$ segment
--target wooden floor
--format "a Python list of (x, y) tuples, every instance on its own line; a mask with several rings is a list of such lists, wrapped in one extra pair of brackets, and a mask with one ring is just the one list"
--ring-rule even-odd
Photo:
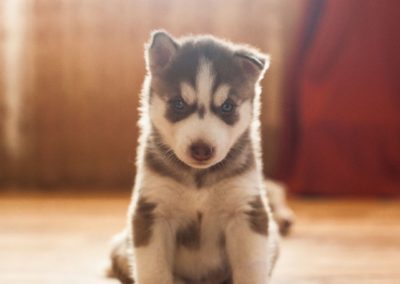
[[(129, 195), (120, 193), (94, 194), (41, 194), (5, 193), (0, 191), (0, 283), (11, 284), (33, 283), (48, 284), (76, 283), (95, 284), (118, 283), (101, 277), (101, 267), (107, 254), (107, 243), (111, 236), (123, 227)], [(281, 257), (274, 273), (272, 284), (345, 283), (381, 284), (400, 283), (400, 201), (292, 200), (291, 204), (297, 215), (296, 225), (291, 235), (283, 240)]]

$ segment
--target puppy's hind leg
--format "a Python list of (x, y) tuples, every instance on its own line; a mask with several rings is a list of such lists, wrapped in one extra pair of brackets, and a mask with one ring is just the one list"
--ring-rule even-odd
[(111, 278), (116, 278), (123, 284), (134, 284), (135, 282), (132, 276), (133, 275), (132, 268), (132, 252), (131, 243), (129, 239), (127, 231), (126, 230), (113, 237), (112, 243), (112, 247), (110, 257), (110, 264), (106, 272), (107, 276)]
[(281, 235), (286, 235), (290, 232), (291, 226), (292, 228), (294, 222), (295, 216), (293, 212), (289, 207), (286, 200), (286, 189), (284, 184), (267, 179), (265, 179), (264, 184), (273, 215), (275, 219), (278, 224)]

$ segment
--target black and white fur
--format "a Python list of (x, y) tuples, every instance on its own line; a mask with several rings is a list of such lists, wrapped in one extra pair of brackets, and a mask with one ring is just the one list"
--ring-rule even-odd
[[(269, 57), (248, 46), (236, 45), (208, 36), (189, 37), (178, 40), (163, 31), (155, 31), (146, 49), (147, 74), (141, 96), (140, 136), (137, 157), (137, 174), (126, 229), (115, 238), (111, 258), (112, 264), (109, 273), (124, 283), (153, 284), (263, 284), (268, 283), (278, 252), (278, 228), (271, 212), (262, 173), (259, 125), (260, 82), (269, 64)], [(275, 207), (286, 209), (283, 199), (279, 198)]]

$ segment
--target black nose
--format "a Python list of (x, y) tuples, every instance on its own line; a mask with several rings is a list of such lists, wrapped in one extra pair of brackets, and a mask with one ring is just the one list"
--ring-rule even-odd
[(199, 161), (206, 161), (210, 159), (213, 155), (214, 152), (213, 147), (203, 142), (194, 142), (190, 147), (191, 156), (196, 160)]

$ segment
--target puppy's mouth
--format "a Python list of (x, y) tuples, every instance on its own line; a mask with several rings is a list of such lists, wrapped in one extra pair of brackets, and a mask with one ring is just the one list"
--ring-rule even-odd
[(198, 161), (192, 160), (190, 164), (188, 164), (190, 167), (200, 169), (205, 169), (210, 167), (214, 165), (215, 163), (216, 162), (206, 161)]
[(225, 159), (226, 155), (222, 156), (220, 155), (223, 154), (214, 150), (212, 156), (207, 159), (197, 159), (193, 157), (189, 151), (178, 153), (180, 152), (175, 152), (177, 157), (182, 163), (191, 168), (194, 169), (202, 170), (210, 168), (218, 164), (223, 160)]
[(212, 144), (199, 140), (192, 143), (187, 149), (185, 157), (188, 161), (189, 166), (195, 168), (204, 169), (209, 167), (216, 163), (216, 150)]

